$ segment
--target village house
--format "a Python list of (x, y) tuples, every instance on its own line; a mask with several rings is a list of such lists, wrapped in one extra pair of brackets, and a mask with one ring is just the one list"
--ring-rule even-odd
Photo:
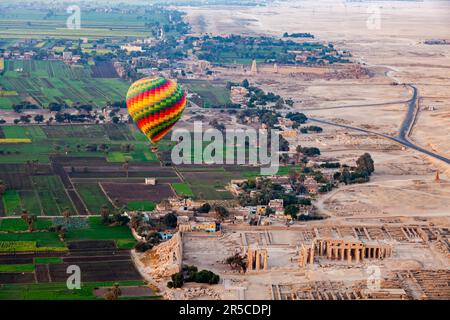
[(270, 200), (268, 206), (274, 211), (276, 215), (284, 215), (284, 203), (283, 199), (272, 199), (274, 200)]
[(247, 102), (247, 99), (248, 91), (245, 87), (239, 86), (232, 86), (231, 89), (230, 98), (232, 103), (241, 104), (243, 104)]
[(143, 52), (142, 46), (133, 45), (131, 44), (126, 44), (128, 45), (123, 45), (122, 44), (121, 49), (124, 50), (128, 52)]
[(313, 195), (317, 194), (318, 190), (318, 186), (319, 188), (317, 181), (312, 177), (307, 177), (304, 182), (304, 185), (306, 189), (309, 194)]
[(145, 178), (145, 185), (156, 185), (157, 183), (157, 182), (156, 178)]
[(217, 231), (219, 226), (216, 222), (206, 221), (208, 222), (193, 222), (183, 223), (179, 225), (179, 231), (184, 232), (204, 232), (213, 233)]

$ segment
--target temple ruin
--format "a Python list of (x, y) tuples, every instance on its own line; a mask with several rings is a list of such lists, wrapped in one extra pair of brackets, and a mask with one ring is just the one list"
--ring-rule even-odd
[(332, 260), (347, 261), (348, 264), (353, 262), (358, 263), (366, 259), (377, 259), (382, 260), (392, 255), (392, 246), (378, 242), (366, 243), (354, 240), (347, 240), (325, 239), (315, 238), (312, 242), (310, 246), (301, 245), (298, 261), (301, 267), (306, 267), (307, 264), (314, 264), (314, 260), (315, 256), (322, 257), (326, 257), (326, 259)]
[(268, 269), (268, 253), (266, 249), (256, 249), (254, 250), (250, 248), (248, 248), (247, 253), (247, 270), (250, 271), (258, 271), (262, 270), (267, 271)]

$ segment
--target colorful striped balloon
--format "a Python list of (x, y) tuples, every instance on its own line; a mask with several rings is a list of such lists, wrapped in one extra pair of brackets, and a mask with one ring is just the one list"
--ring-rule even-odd
[(131, 85), (126, 96), (126, 100), (128, 111), (141, 131), (145, 134), (150, 141), (155, 144), (166, 135), (181, 117), (183, 111), (187, 103), (186, 94), (179, 84), (175, 81), (159, 77), (153, 77), (151, 78), (145, 78), (138, 80)]

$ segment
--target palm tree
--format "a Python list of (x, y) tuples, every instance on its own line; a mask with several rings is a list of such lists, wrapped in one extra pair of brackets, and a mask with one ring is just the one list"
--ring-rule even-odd
[(225, 261), (226, 264), (230, 265), (230, 266), (233, 270), (238, 269), (242, 270), (245, 274), (247, 267), (247, 265), (245, 257), (241, 256), (239, 253), (235, 253), (235, 254), (227, 258)]
[(296, 163), (299, 163), (300, 161), (300, 156), (302, 153), (302, 148), (299, 144), (296, 148), (296, 155), (295, 153), (296, 159)]
[(221, 206), (216, 206), (214, 209), (217, 220), (222, 221), (227, 217), (228, 217), (229, 213), (227, 209), (225, 207)]
[(104, 297), (105, 297), (106, 300), (117, 300), (122, 293), (118, 283), (115, 283), (112, 288), (109, 288), (107, 292)]
[(32, 232), (33, 230), (33, 225), (36, 220), (37, 220), (37, 216), (35, 215), (30, 215), (26, 209), (25, 208), (22, 212), (21, 218), (27, 223), (29, 232)]

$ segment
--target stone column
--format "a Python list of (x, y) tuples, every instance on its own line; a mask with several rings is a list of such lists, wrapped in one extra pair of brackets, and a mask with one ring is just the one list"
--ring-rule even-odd
[(360, 250), (361, 250), (360, 248), (356, 248), (355, 251), (355, 257), (356, 263), (359, 263), (360, 259)]
[(351, 263), (352, 261), (352, 250), (353, 249), (349, 248), (347, 250), (347, 259), (348, 263)]
[(255, 268), (257, 272), (258, 271), (260, 270), (261, 259), (259, 250), (256, 250), (256, 264)]
[(334, 243), (333, 248), (334, 246), (334, 258), (337, 259), (338, 259), (339, 255), (339, 249)]
[(312, 264), (314, 263), (314, 255), (315, 253), (313, 248), (311, 248), (309, 258), (309, 263)]
[(265, 251), (264, 256), (264, 263), (263, 267), (266, 272), (268, 269), (268, 255), (267, 251)]
[(329, 242), (327, 242), (326, 245), (326, 251), (327, 259), (331, 259), (332, 257), (332, 248)]
[(253, 252), (249, 247), (247, 256), (248, 258), (248, 270), (251, 271), (253, 270)]

